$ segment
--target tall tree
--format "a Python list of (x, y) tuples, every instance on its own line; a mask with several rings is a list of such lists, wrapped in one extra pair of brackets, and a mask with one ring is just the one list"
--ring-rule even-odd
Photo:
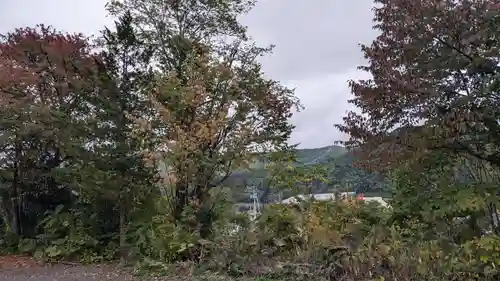
[(108, 11), (115, 16), (131, 13), (140, 36), (144, 43), (153, 48), (157, 66), (164, 70), (170, 71), (174, 70), (180, 74), (184, 63), (192, 50), (199, 44), (209, 47), (211, 51), (216, 51), (223, 57), (235, 52), (231, 49), (226, 46), (247, 40), (246, 28), (238, 21), (238, 17), (248, 12), (254, 6), (255, 0), (217, 1), (175, 0), (162, 0), (158, 1), (148, 0), (110, 0), (107, 5)]
[[(284, 148), (293, 126), (288, 123), (292, 108), (297, 104), (292, 92), (273, 81), (262, 78), (259, 65), (244, 65), (231, 67), (208, 57), (196, 58), (188, 69), (185, 84), (176, 76), (160, 77), (157, 90), (151, 97), (167, 128), (162, 140), (166, 148), (166, 158), (173, 163), (176, 180), (176, 206), (174, 212), (178, 217), (187, 205), (190, 199), (202, 204), (207, 201), (209, 190), (226, 179), (234, 169), (248, 165), (254, 154)], [(205, 211), (212, 209), (208, 206), (201, 206)]]
[(67, 204), (72, 190), (80, 185), (75, 167), (90, 157), (90, 153), (84, 145), (92, 134), (89, 129), (94, 122), (93, 108), (86, 101), (87, 97), (95, 94), (95, 86), (90, 78), (93, 74), (94, 66), (88, 41), (81, 35), (63, 34), (42, 25), (35, 28), (21, 28), (3, 36), (0, 45), (0, 66), (2, 70), (0, 77), (0, 144), (2, 152), (0, 159), (1, 180), (0, 197), (0, 212), (14, 233), (21, 235), (33, 235), (39, 215), (59, 204)]
[(130, 13), (125, 13), (116, 21), (114, 30), (106, 28), (103, 32), (101, 46), (103, 50), (95, 61), (99, 64), (98, 79), (101, 93), (95, 98), (94, 103), (98, 109), (99, 122), (95, 129), (96, 133), (94, 144), (97, 155), (94, 164), (98, 171), (105, 180), (103, 188), (99, 189), (99, 193), (115, 201), (119, 210), (119, 225), (121, 258), (126, 257), (126, 227), (134, 205), (142, 203), (154, 192), (155, 176), (155, 167), (147, 166), (143, 160), (142, 149), (149, 148), (153, 140), (149, 138), (147, 143), (134, 136), (136, 118), (146, 118), (151, 115), (151, 107), (144, 92), (150, 85), (152, 74), (149, 65), (152, 52), (137, 38)]
[(500, 165), (500, 124), (499, 69), (498, 65), (500, 20), (498, 8), (500, 2), (487, 0), (419, 0), (415, 1), (395, 0), (375, 0), (375, 28), (382, 33), (369, 46), (363, 45), (362, 49), (369, 64), (360, 68), (370, 73), (373, 77), (367, 80), (351, 81), (350, 86), (354, 97), (350, 102), (360, 109), (362, 113), (350, 112), (344, 119), (344, 124), (336, 126), (342, 131), (349, 134), (350, 138), (345, 144), (352, 148), (362, 146), (359, 150), (364, 157), (365, 163), (377, 168), (397, 164), (405, 160), (437, 150), (473, 156), (485, 160), (494, 165)]
[(253, 7), (253, 1), (177, 1), (125, 0), (111, 2), (108, 7), (112, 14), (117, 15), (130, 11), (140, 36), (154, 51), (155, 69), (159, 70), (155, 89), (151, 92), (151, 99), (157, 111), (157, 118), (163, 122), (162, 130), (156, 129), (162, 135), (165, 154), (155, 156), (167, 157), (171, 170), (171, 179), (175, 178), (174, 217), (178, 221), (189, 202), (200, 202), (196, 218), (201, 224), (202, 237), (209, 234), (211, 206), (205, 206), (210, 189), (228, 176), (232, 170), (247, 161), (253, 153), (284, 146), (293, 128), (287, 121), (298, 102), (292, 92), (276, 82), (263, 77), (261, 67), (256, 59), (267, 52), (270, 48), (260, 48), (247, 38), (246, 29), (236, 18)]

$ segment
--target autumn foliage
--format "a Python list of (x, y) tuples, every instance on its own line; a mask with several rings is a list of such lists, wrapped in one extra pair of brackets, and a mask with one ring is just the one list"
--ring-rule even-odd
[(360, 109), (360, 113), (350, 112), (338, 128), (352, 136), (345, 144), (352, 148), (361, 146), (365, 157), (374, 166), (381, 164), (395, 165), (403, 160), (437, 150), (475, 156), (496, 165), (500, 164), (498, 152), (498, 101), (498, 69), (496, 61), (499, 55), (497, 46), (499, 23), (498, 4), (494, 1), (376, 1), (375, 16), (375, 28), (381, 32), (371, 45), (363, 45), (362, 49), (369, 64), (360, 68), (373, 75), (369, 80), (351, 81), (350, 86), (355, 97), (350, 102)]
[(500, 157), (498, 42), (500, 19), (496, 1), (375, 0), (375, 27), (381, 34), (369, 45), (361, 46), (368, 63), (360, 68), (370, 73), (373, 78), (349, 82), (358, 111), (350, 112), (338, 128), (351, 137), (344, 143), (355, 152), (361, 165), (388, 173), (374, 175), (364, 171), (354, 176), (381, 177), (381, 189), (392, 195), (389, 208), (352, 198), (322, 203), (308, 200), (291, 205), (268, 202), (256, 213), (235, 212), (236, 185), (227, 180), (234, 173), (248, 172), (260, 165), (259, 178), (268, 185), (256, 198), (274, 189), (281, 194), (313, 193), (314, 185), (321, 182), (338, 196), (352, 185), (335, 178), (344, 163), (302, 163), (289, 139), (294, 127), (288, 120), (301, 106), (293, 91), (265, 76), (257, 59), (271, 50), (250, 40), (238, 17), (252, 8), (254, 1), (174, 1), (126, 0), (110, 2), (107, 9), (118, 20), (94, 41), (82, 35), (62, 33), (45, 26), (17, 29), (1, 37), (0, 45), (0, 253), (29, 254), (42, 261), (77, 260), (90, 263), (117, 260), (151, 271), (192, 273), (201, 268), (204, 276), (213, 271), (226, 275), (285, 280), (409, 280), (491, 281), (500, 277), (498, 190)]
[[(0, 54), (2, 73), (0, 80), (2, 144), (4, 152), (2, 159), (1, 213), (3, 222), (13, 235), (31, 240), (30, 245), (44, 244), (36, 238), (38, 234), (52, 231), (38, 224), (49, 212), (54, 218), (65, 217), (70, 213), (80, 216), (103, 213), (111, 229), (118, 227), (121, 258), (126, 257), (127, 227), (140, 206), (156, 204), (152, 200), (170, 190), (169, 207), (173, 223), (185, 226), (188, 231), (199, 231), (205, 239), (212, 230), (214, 201), (212, 190), (219, 187), (235, 169), (244, 168), (256, 155), (284, 148), (294, 126), (287, 122), (293, 109), (298, 107), (298, 101), (293, 92), (275, 81), (264, 78), (256, 57), (267, 53), (269, 48), (261, 48), (249, 41), (235, 16), (252, 5), (248, 3), (230, 4), (212, 3), (210, 7), (218, 9), (213, 17), (232, 25), (205, 26), (200, 18), (175, 18), (182, 27), (187, 19), (201, 21), (186, 33), (177, 30), (175, 25), (169, 26), (172, 36), (167, 45), (161, 37), (164, 30), (146, 36), (141, 26), (149, 24), (148, 19), (162, 20), (161, 16), (149, 18), (138, 15), (150, 11), (128, 8), (115, 1), (109, 10), (119, 19), (113, 28), (106, 28), (99, 39), (94, 42), (80, 34), (64, 34), (45, 26), (18, 29), (3, 36)], [(208, 7), (183, 3), (167, 3), (169, 13), (186, 13), (186, 5), (204, 12)], [(234, 41), (226, 44), (212, 44), (212, 39), (226, 32), (234, 36)], [(79, 225), (77, 229), (103, 231), (94, 221), (87, 221), (88, 225)], [(85, 234), (93, 231), (87, 230), (73, 238), (94, 241)], [(190, 209), (196, 217), (188, 223), (184, 221)], [(64, 229), (51, 235), (68, 235)], [(115, 243), (110, 237), (98, 243)], [(159, 166), (166, 168), (158, 174)], [(46, 220), (51, 226), (56, 222)], [(75, 218), (67, 220), (77, 223)]]
[(80, 90), (84, 85), (83, 79), (93, 72), (94, 60), (89, 52), (89, 42), (80, 35), (70, 35), (59, 33), (52, 29), (43, 25), (36, 28), (30, 28), (18, 29), (12, 33), (6, 35), (1, 46), (1, 53), (2, 73), (1, 80), (3, 100), (22, 102), (24, 98), (29, 98), (33, 101), (38, 94), (40, 103), (57, 103), (73, 94), (76, 89)]
[[(2, 133), (2, 141), (1, 145), (3, 153), (1, 164), (6, 182), (3, 190), (8, 196), (2, 198), (1, 207), (12, 230), (16, 233), (31, 233), (35, 226), (22, 225), (29, 215), (21, 209), (28, 197), (24, 194), (38, 192), (50, 197), (58, 188), (54, 172), (76, 156), (75, 147), (79, 147), (85, 140), (90, 132), (87, 125), (93, 122), (90, 113), (85, 116), (78, 114), (84, 112), (91, 113), (91, 105), (81, 100), (96, 94), (91, 81), (93, 76), (94, 60), (89, 51), (89, 43), (80, 35), (64, 35), (44, 26), (33, 28), (18, 29), (4, 36), (3, 41), (0, 46), (0, 62), (2, 70), (0, 77), (0, 110)], [(36, 207), (29, 212), (36, 212)], [(11, 204), (7, 198), (12, 198)]]

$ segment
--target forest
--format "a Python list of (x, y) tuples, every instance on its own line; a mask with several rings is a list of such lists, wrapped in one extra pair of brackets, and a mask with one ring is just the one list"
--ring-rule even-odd
[[(0, 257), (26, 256), (42, 263), (114, 264), (149, 275), (194, 276), (200, 280), (214, 280), (214, 275), (240, 280), (278, 281), (285, 280), (439, 281), (500, 280), (500, 222), (498, 209), (500, 169), (500, 1), (479, 0), (374, 0), (373, 23), (380, 34), (369, 44), (359, 47), (367, 62), (358, 68), (370, 74), (370, 79), (349, 81), (353, 108), (335, 128), (349, 137), (327, 148), (301, 149), (289, 142), (294, 128), (288, 119), (303, 107), (293, 90), (266, 76), (258, 59), (271, 53), (273, 46), (262, 46), (250, 38), (239, 17), (252, 9), (255, 1), (227, 0), (209, 1), (175, 0), (109, 0), (106, 11), (117, 20), (95, 37), (59, 31), (50, 26), (19, 27), (0, 37)], [(354, 199), (323, 201), (305, 200), (293, 205), (277, 204), (277, 196), (344, 191), (390, 193), (390, 208)], [(255, 218), (234, 209), (236, 203), (249, 202), (247, 187), (258, 188), (259, 199), (266, 204)]]

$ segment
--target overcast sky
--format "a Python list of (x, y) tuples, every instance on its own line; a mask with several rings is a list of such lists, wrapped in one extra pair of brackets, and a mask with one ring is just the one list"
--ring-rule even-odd
[[(265, 73), (291, 87), (296, 88), (296, 93), (307, 109), (297, 114), (291, 120), (297, 127), (292, 137), (292, 143), (300, 143), (302, 148), (312, 148), (330, 145), (344, 137), (333, 128), (333, 124), (341, 122), (341, 118), (350, 107), (346, 102), (350, 95), (346, 80), (367, 77), (367, 74), (356, 71), (356, 66), (363, 63), (362, 55), (358, 43), (369, 43), (376, 37), (376, 32), (372, 30), (372, 0), (260, 0), (252, 12), (243, 19), (249, 30), (251, 36), (259, 43), (276, 45), (274, 54), (262, 60)], [(104, 9), (105, 0), (0, 0), (0, 34), (17, 27), (31, 26), (41, 23), (53, 26), (59, 30), (71, 32), (96, 33), (106, 24), (111, 23)]]

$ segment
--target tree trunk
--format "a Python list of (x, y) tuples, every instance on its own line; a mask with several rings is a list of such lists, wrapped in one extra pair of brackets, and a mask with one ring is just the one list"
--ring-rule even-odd
[(489, 216), (490, 221), (491, 229), (496, 235), (499, 235), (500, 233), (500, 220), (497, 209), (496, 204), (492, 203), (490, 203), (488, 208)]
[(176, 224), (180, 223), (182, 219), (183, 213), (187, 204), (188, 195), (188, 191), (187, 184), (182, 182), (178, 182), (175, 187), (175, 202), (173, 208), (173, 217), (175, 221)]
[(16, 155), (14, 167), (14, 172), (12, 185), (11, 202), (11, 213), (10, 224), (11, 230), (15, 235), (20, 236), (22, 235), (21, 230), (21, 221), (20, 214), (21, 216), (20, 203), (20, 196), (21, 190), (20, 192), (21, 177), (20, 173), (19, 160), (21, 156), (21, 147), (18, 145), (16, 145), (16, 152), (15, 150)]
[(120, 263), (124, 264), (126, 260), (127, 255), (126, 246), (126, 208), (125, 195), (121, 195), (120, 201), (119, 220), (119, 239)]
[(194, 199), (198, 201), (198, 209), (196, 215), (200, 236), (202, 239), (206, 239), (210, 236), (212, 232), (213, 220), (212, 208), (207, 203), (207, 194), (208, 190), (203, 186), (197, 185), (194, 195)]
[(18, 236), (22, 235), (20, 224), (21, 224), (20, 215), (19, 193), (19, 192), (17, 184), (13, 184), (13, 191), (11, 201), (11, 207), (12, 211), (11, 215), (10, 222), (11, 231)]

